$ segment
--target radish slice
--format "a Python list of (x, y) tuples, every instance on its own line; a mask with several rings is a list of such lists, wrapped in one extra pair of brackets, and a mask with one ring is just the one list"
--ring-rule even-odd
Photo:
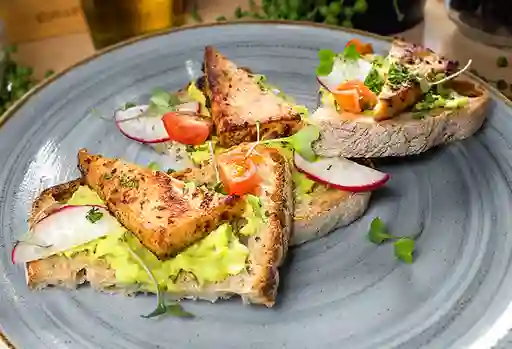
[[(39, 221), (32, 229), (28, 240), (17, 242), (13, 249), (11, 256), (13, 263), (23, 263), (48, 257), (48, 256), (65, 251), (73, 247), (81, 245), (111, 233), (121, 232), (125, 230), (121, 224), (103, 207), (90, 205), (78, 206), (70, 205), (65, 206)], [(86, 217), (92, 208), (98, 211), (97, 212), (102, 214), (101, 218), (93, 223)]]
[[(169, 141), (170, 139), (161, 120), (161, 116), (148, 116), (142, 115), (147, 111), (148, 107), (147, 105), (139, 105), (134, 107), (123, 110), (116, 111), (115, 116), (116, 123), (121, 133), (127, 137), (136, 141), (149, 144), (160, 143)], [(177, 106), (176, 111), (199, 113), (200, 105), (198, 102), (188, 102)]]
[(335, 59), (332, 71), (328, 76), (317, 76), (317, 79), (321, 85), (332, 93), (336, 93), (337, 87), (344, 83), (344, 82), (353, 80), (364, 81), (372, 69), (372, 64), (366, 60), (360, 59), (356, 61), (349, 61), (338, 58)]
[(187, 112), (200, 113), (200, 104), (199, 102), (191, 101), (193, 102), (189, 102), (181, 104), (176, 107), (176, 111)]
[(385, 184), (390, 178), (389, 174), (384, 173), (365, 166), (360, 165), (344, 158), (322, 158), (314, 162), (309, 162), (303, 158), (296, 152), (293, 159), (298, 170), (313, 180), (330, 186), (340, 190), (354, 192), (371, 191), (377, 189)]
[(143, 115), (149, 107), (146, 105), (141, 105), (123, 110), (118, 110), (115, 114), (115, 121), (121, 133), (129, 138), (142, 143), (158, 143), (168, 141), (169, 137), (164, 127), (160, 116), (145, 116)]

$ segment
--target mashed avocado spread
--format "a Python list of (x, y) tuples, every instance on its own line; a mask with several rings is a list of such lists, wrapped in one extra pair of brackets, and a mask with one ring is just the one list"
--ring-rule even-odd
[[(137, 284), (144, 290), (155, 292), (155, 286), (144, 269), (131, 255), (128, 246), (141, 258), (154, 275), (161, 290), (173, 291), (177, 289), (175, 282), (181, 272), (188, 272), (194, 275), (199, 284), (222, 281), (231, 275), (236, 275), (244, 271), (246, 267), (246, 261), (249, 254), (248, 248), (240, 242), (231, 225), (223, 224), (203, 239), (185, 250), (170, 260), (160, 261), (148, 250), (140, 244), (136, 237), (123, 231), (117, 231), (101, 238), (71, 249), (63, 253), (66, 257), (70, 257), (79, 252), (87, 252), (92, 258), (105, 260), (115, 272), (117, 282), (124, 285)], [(246, 200), (247, 206), (244, 215), (248, 223), (240, 229), (239, 235), (250, 235), (255, 234), (263, 222), (261, 208), (255, 201), (259, 202), (259, 198), (247, 196)], [(104, 204), (97, 194), (85, 186), (81, 186), (67, 203), (76, 205), (93, 204)]]

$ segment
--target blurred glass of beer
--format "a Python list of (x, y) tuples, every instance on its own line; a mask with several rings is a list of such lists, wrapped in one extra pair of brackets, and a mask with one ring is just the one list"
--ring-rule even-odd
[(181, 25), (183, 20), (184, 8), (184, 0), (81, 0), (81, 4), (95, 48), (98, 49), (108, 46), (135, 36), (167, 28)]

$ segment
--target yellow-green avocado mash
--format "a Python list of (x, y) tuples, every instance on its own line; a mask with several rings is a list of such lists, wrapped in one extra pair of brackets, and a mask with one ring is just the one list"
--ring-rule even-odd
[[(125, 230), (113, 232), (106, 236), (62, 253), (69, 258), (79, 252), (87, 252), (91, 257), (105, 260), (115, 272), (117, 283), (125, 285), (138, 284), (142, 290), (156, 292), (155, 286), (144, 269), (131, 255), (129, 247), (141, 258), (154, 275), (161, 290), (171, 291), (178, 289), (174, 282), (181, 271), (192, 273), (199, 283), (222, 281), (231, 275), (236, 275), (245, 270), (247, 258), (249, 254), (248, 248), (240, 242), (231, 225), (223, 224), (199, 242), (188, 248), (170, 260), (160, 261), (149, 251), (131, 234), (126, 234)], [(262, 223), (261, 212), (257, 212), (260, 207), (250, 202), (260, 198), (247, 196), (246, 200), (247, 206), (244, 215), (248, 222), (237, 234), (244, 235), (251, 235), (256, 233)], [(77, 205), (104, 204), (98, 195), (86, 186), (81, 186), (67, 203)]]

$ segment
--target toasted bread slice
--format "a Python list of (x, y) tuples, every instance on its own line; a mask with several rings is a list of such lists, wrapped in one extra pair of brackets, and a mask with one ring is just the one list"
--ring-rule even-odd
[[(284, 261), (289, 242), (291, 223), (291, 214), (293, 207), (290, 170), (287, 162), (276, 150), (256, 149), (264, 154), (265, 163), (259, 165), (260, 176), (264, 178), (259, 195), (267, 220), (254, 235), (247, 237), (247, 241), (243, 241), (250, 250), (246, 270), (239, 274), (227, 277), (224, 281), (200, 284), (193, 276), (186, 273), (180, 273), (179, 278), (174, 281), (176, 287), (171, 294), (177, 298), (198, 298), (214, 301), (220, 298), (227, 298), (236, 294), (241, 296), (245, 303), (263, 304), (269, 307), (274, 306), (279, 280), (278, 266)], [(45, 259), (30, 262), (26, 264), (28, 286), (32, 289), (39, 289), (49, 286), (59, 286), (69, 288), (74, 288), (83, 283), (89, 283), (96, 289), (100, 291), (131, 294), (148, 291), (139, 289), (138, 285), (117, 284), (115, 270), (103, 259), (93, 259), (84, 251), (68, 257), (58, 254)], [(34, 203), (29, 221), (33, 222), (46, 213), (46, 211), (57, 204), (64, 204), (85, 181), (79, 179), (44, 190)]]
[(257, 137), (256, 123), (260, 123), (260, 134), (262, 138), (269, 139), (288, 136), (298, 131), (301, 125), (301, 118), (299, 113), (294, 110), (293, 106), (283, 100), (270, 91), (266, 91), (260, 87), (251, 74), (245, 69), (239, 68), (232, 62), (222, 55), (214, 47), (208, 46), (205, 49), (204, 64), (206, 80), (206, 91), (211, 103), (211, 113), (216, 129), (220, 145), (224, 147), (229, 147), (245, 142), (256, 141)]
[[(420, 45), (406, 42), (400, 39), (394, 39), (392, 43), (388, 58), (391, 64), (397, 64), (405, 69), (409, 72), (419, 76), (430, 77), (434, 77), (438, 74), (450, 74), (457, 68), (457, 64), (442, 57), (431, 50)], [(419, 83), (416, 81), (403, 82), (400, 86), (396, 86), (390, 78), (389, 73), (381, 92), (378, 96), (378, 102), (374, 109), (374, 114), (378, 119), (382, 119), (396, 115), (414, 105), (422, 97), (422, 92)]]
[(78, 154), (79, 166), (85, 181), (106, 203), (108, 208), (121, 223), (136, 235), (142, 244), (160, 259), (166, 259), (173, 256), (195, 242), (203, 238), (222, 223), (232, 220), (241, 215), (245, 204), (237, 196), (225, 196), (213, 191), (209, 191), (204, 188), (188, 188), (184, 182), (176, 180), (165, 173), (138, 166), (120, 160), (90, 154), (83, 148)]
[[(324, 185), (319, 184), (313, 187), (313, 191), (304, 198), (301, 197), (295, 189), (293, 193), (294, 207), (292, 234), (290, 242), (291, 246), (298, 245), (314, 239), (322, 237), (340, 227), (348, 225), (361, 216), (365, 211), (368, 206), (371, 194), (370, 192), (355, 193), (331, 189)], [(215, 186), (216, 180), (214, 168), (210, 162), (206, 161), (198, 167), (192, 168), (170, 174), (175, 178), (185, 181), (193, 180), (199, 184), (204, 184), (210, 187)]]
[(489, 92), (471, 80), (450, 81), (450, 87), (458, 93), (469, 98), (469, 102), (467, 106), (457, 109), (436, 109), (424, 114), (419, 119), (413, 112), (404, 112), (391, 119), (378, 122), (369, 117), (352, 120), (342, 118), (338, 112), (332, 108), (328, 107), (319, 108), (311, 117), (320, 128), (321, 137), (314, 145), (315, 152), (320, 156), (333, 157), (364, 158), (413, 155), (424, 152), (431, 148), (446, 143), (467, 138), (471, 136), (481, 128), (487, 116), (486, 109), (489, 99)]

